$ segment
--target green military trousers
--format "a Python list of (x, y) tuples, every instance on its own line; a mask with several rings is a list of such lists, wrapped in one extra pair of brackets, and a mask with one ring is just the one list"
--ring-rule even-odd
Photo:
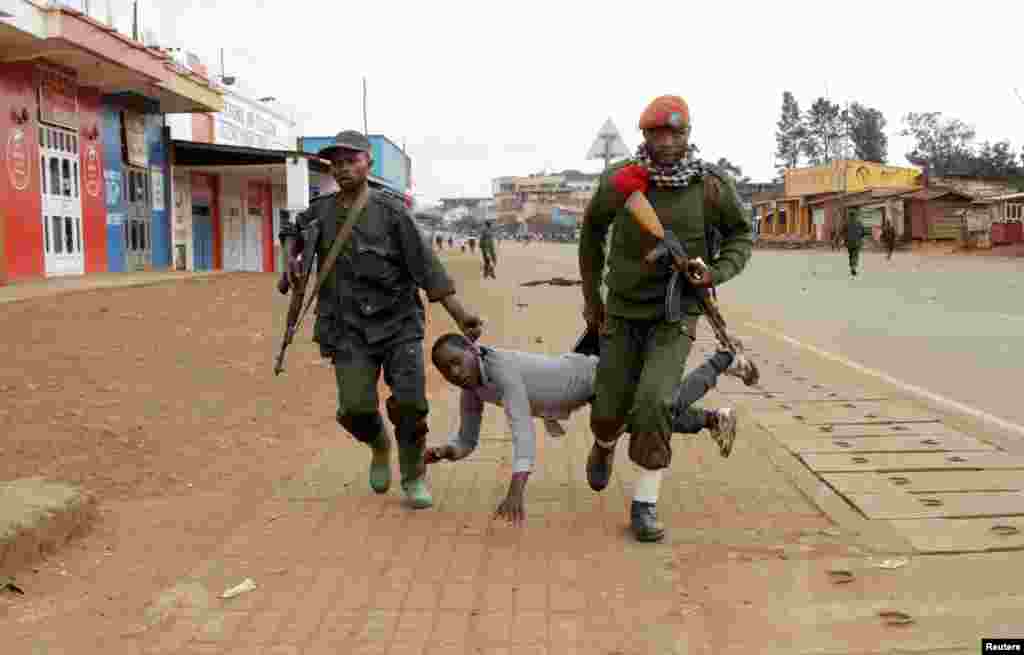
[(849, 263), (851, 271), (855, 271), (858, 269), (860, 257), (861, 249), (860, 245), (853, 247), (848, 247)]
[[(681, 322), (671, 323), (660, 320), (636, 320), (613, 316), (607, 318), (605, 331), (601, 338), (601, 355), (596, 374), (594, 399), (591, 410), (591, 425), (605, 433), (627, 425), (630, 432), (629, 456), (634, 463), (650, 471), (669, 467), (671, 460), (671, 436), (673, 432), (675, 395), (694, 341), (697, 317), (688, 315)], [(703, 425), (703, 410), (694, 404), (684, 410), (691, 415), (691, 423)]]

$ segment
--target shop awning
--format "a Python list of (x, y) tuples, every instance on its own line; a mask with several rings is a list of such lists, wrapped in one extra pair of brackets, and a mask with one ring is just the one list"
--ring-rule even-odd
[(79, 86), (97, 88), (102, 94), (131, 93), (159, 100), (164, 113), (220, 112), (224, 109), (222, 93), (208, 80), (179, 66), (167, 55), (130, 38), (78, 11), (62, 6), (41, 7), (23, 1), (18, 6), (19, 12), (8, 25), (0, 24), (0, 63), (38, 61), (77, 71), (76, 82)]
[(172, 140), (175, 167), (203, 168), (284, 165), (289, 158), (307, 158), (311, 170), (327, 174), (329, 167), (327, 162), (313, 155), (298, 151), (275, 150), (180, 140)]

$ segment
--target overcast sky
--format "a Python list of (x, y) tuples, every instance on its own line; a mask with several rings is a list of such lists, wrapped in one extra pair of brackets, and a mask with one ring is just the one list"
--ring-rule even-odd
[(773, 178), (774, 132), (784, 90), (793, 91), (803, 109), (827, 92), (834, 102), (858, 101), (881, 110), (888, 121), (890, 163), (903, 165), (909, 141), (897, 135), (902, 115), (912, 111), (940, 111), (976, 126), (979, 139), (1009, 139), (1018, 153), (1024, 141), (1024, 105), (1015, 97), (1014, 86), (1024, 91), (1023, 3), (990, 1), (921, 3), (863, 0), (857, 3), (798, 2), (612, 3), (521, 0), (517, 2), (346, 2), (222, 0), (150, 0), (163, 41), (195, 51), (219, 74), (218, 48), (224, 47), (227, 70), (260, 92), (297, 107), (304, 114), (303, 135), (326, 135), (362, 126), (362, 77), (368, 77), (368, 129), (406, 145), (413, 162), (414, 188), (422, 200), (490, 194), (490, 179), (502, 175), (524, 175), (546, 168), (598, 171), (601, 163), (583, 159), (603, 122), (611, 117), (631, 150), (640, 142), (637, 120), (647, 102), (660, 94), (681, 94), (690, 104), (694, 139), (705, 159), (729, 158), (758, 182)]

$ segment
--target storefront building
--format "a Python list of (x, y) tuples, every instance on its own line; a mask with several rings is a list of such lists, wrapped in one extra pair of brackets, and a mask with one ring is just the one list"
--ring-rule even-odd
[[(0, 0), (0, 10), (8, 17), (0, 20), (0, 176), (1, 235), (0, 282), (126, 269), (118, 264), (118, 252), (111, 231), (108, 209), (115, 204), (109, 188), (116, 180), (106, 174), (120, 154), (110, 140), (107, 98), (114, 96), (137, 96), (156, 112), (170, 110), (181, 112), (214, 111), (223, 106), (218, 92), (185, 74), (165, 54), (122, 35), (86, 15), (63, 6), (43, 6), (24, 0)], [(145, 244), (167, 252), (168, 228), (160, 236), (159, 212), (149, 212)], [(159, 142), (158, 113), (153, 114), (149, 143)], [(153, 264), (166, 266), (167, 256), (149, 256)], [(150, 149), (159, 168), (162, 155), (159, 148)]]
[(181, 270), (204, 270), (219, 269), (233, 271), (272, 272), (280, 269), (280, 247), (276, 239), (282, 221), (309, 205), (309, 174), (327, 169), (323, 163), (305, 154), (296, 152), (297, 124), (290, 109), (271, 98), (261, 98), (236, 79), (218, 79), (216, 83), (226, 97), (224, 111), (206, 116), (167, 116), (172, 143), (172, 198), (174, 266)]

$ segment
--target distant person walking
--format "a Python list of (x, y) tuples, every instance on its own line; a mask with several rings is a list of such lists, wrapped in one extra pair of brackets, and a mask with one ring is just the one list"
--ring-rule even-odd
[(857, 276), (860, 257), (864, 236), (868, 233), (858, 214), (852, 212), (847, 220), (846, 229), (846, 246), (848, 251), (851, 276)]
[(896, 246), (897, 235), (894, 226), (890, 220), (884, 220), (882, 228), (882, 240), (885, 245), (887, 252), (887, 259), (891, 260), (894, 251)]

